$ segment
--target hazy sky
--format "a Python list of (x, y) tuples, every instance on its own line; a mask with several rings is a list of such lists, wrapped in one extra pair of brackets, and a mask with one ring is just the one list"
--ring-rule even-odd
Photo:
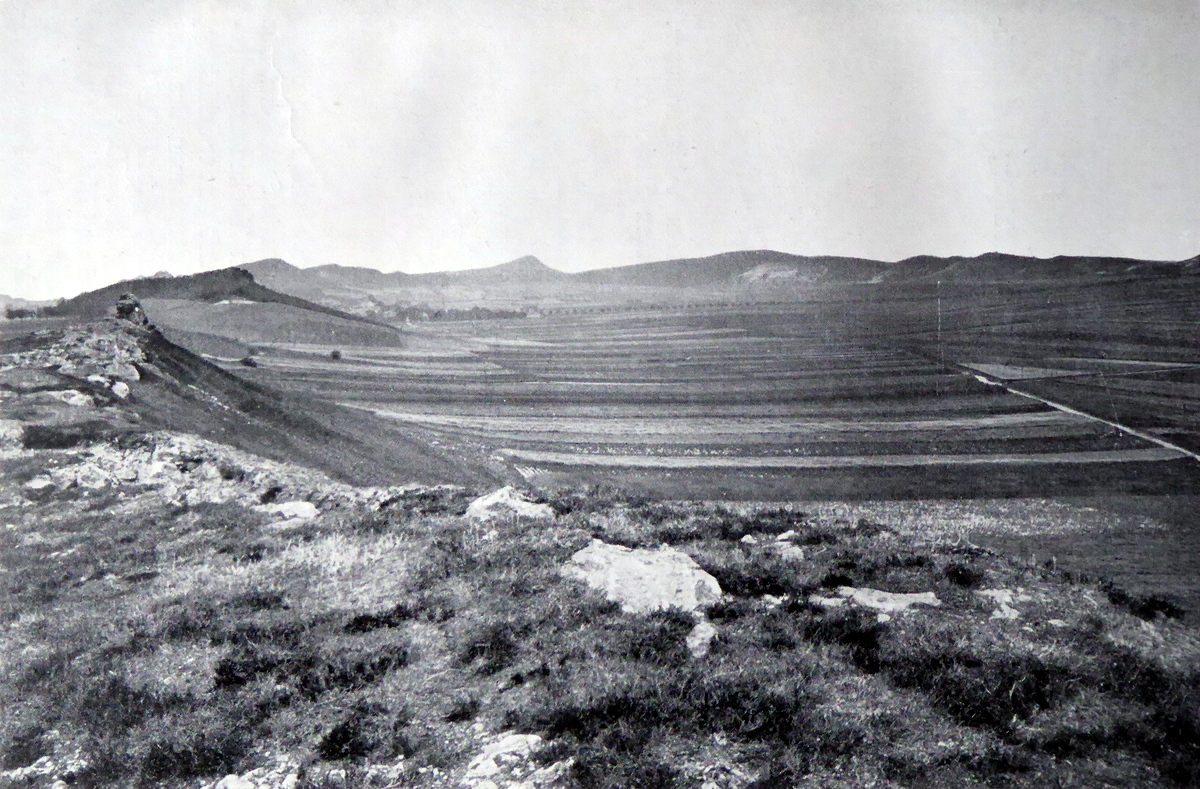
[(302, 266), (337, 263), (411, 272), (490, 265), (531, 253), (564, 271), (750, 248), (895, 259), (922, 253), (1110, 254), (1174, 260), (1200, 253), (1200, 0), (1049, 2), (778, 1), (450, 1), (0, 0), (0, 293), (41, 298), (70, 294), (163, 269), (182, 274), (276, 256)]

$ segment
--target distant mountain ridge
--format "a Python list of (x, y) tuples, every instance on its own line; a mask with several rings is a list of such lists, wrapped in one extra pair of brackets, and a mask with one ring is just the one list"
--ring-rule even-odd
[(684, 299), (712, 299), (727, 296), (739, 299), (803, 297), (815, 287), (846, 285), (885, 286), (939, 282), (978, 283), (1016, 283), (1179, 274), (1200, 270), (1200, 257), (1178, 262), (1094, 256), (1064, 256), (1041, 258), (992, 252), (974, 256), (917, 256), (894, 262), (842, 256), (808, 256), (769, 250), (742, 250), (695, 258), (682, 258), (570, 273), (554, 269), (532, 255), (487, 268), (418, 274), (333, 265), (301, 269), (274, 258), (241, 266), (263, 284), (278, 291), (361, 314), (377, 314), (389, 305), (536, 307), (586, 303), (658, 303)]

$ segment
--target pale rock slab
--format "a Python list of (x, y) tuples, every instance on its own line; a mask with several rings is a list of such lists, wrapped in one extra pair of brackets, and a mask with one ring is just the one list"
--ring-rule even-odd
[(256, 506), (255, 510), (276, 516), (282, 520), (296, 520), (305, 521), (314, 519), (319, 515), (319, 511), (314, 503), (306, 501), (290, 501), (288, 502), (276, 503)]
[(933, 592), (915, 593), (893, 593), (867, 588), (859, 588), (845, 586), (837, 588), (838, 597), (828, 598), (814, 595), (809, 600), (824, 607), (837, 607), (847, 604), (851, 604), (874, 610), (883, 615), (889, 615), (902, 612), (915, 605), (941, 607), (941, 602)]

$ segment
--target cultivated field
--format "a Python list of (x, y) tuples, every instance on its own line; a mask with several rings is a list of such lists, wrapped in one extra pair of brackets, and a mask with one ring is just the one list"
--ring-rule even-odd
[[(826, 303), (808, 307), (793, 305), (620, 312), (492, 322), (464, 322), (411, 329), (406, 349), (340, 348), (341, 359), (330, 359), (331, 346), (276, 346), (260, 357), (260, 377), (435, 432), (449, 444), (481, 447), (512, 464), (527, 479), (549, 474), (598, 482), (616, 477), (665, 494), (697, 494), (695, 482), (709, 475), (750, 472), (770, 478), (766, 485), (745, 484), (740, 497), (945, 497), (1086, 490), (1089, 486), (1123, 484), (1131, 490), (1169, 492), (1192, 489), (1191, 461), (1184, 452), (996, 386), (1011, 372), (1024, 384), (1044, 369), (935, 356), (916, 346), (911, 337), (890, 337), (867, 322), (845, 320), (846, 304)], [(1183, 362), (1127, 364), (1142, 375), (1187, 371)], [(1077, 361), (1064, 375), (1079, 379), (1095, 374)]]
[[(1081, 572), (1113, 576), (1146, 593), (1169, 589), (1179, 602), (1200, 604), (1194, 548), (1196, 495), (1200, 493), (1200, 466), (1186, 451), (1195, 445), (1197, 409), (1189, 387), (1200, 355), (1174, 327), (1184, 320), (1164, 307), (1163, 342), (1140, 341), (1118, 314), (1107, 324), (1095, 315), (1095, 293), (1048, 308), (1009, 292), (966, 298), (943, 289), (940, 330), (934, 289), (863, 303), (849, 290), (812, 303), (553, 314), (536, 319), (409, 326), (403, 349), (298, 344), (259, 349), (259, 368), (238, 373), (373, 412), (413, 430), (425, 431), (440, 448), (487, 465), (493, 472), (545, 488), (600, 482), (662, 498), (797, 501), (914, 501), (967, 538), (995, 542), (1003, 529), (977, 528), (980, 520), (952, 503), (999, 499), (1053, 514), (1017, 542), (997, 547), (1064, 561)], [(1058, 332), (1053, 340), (1030, 337), (1041, 321)], [(1096, 525), (1095, 512), (1122, 517), (1121, 526)], [(1067, 498), (1079, 505), (1064, 511), (1046, 504)], [(1061, 537), (1063, 533), (1105, 533), (1105, 539)], [(1066, 411), (1008, 388), (1066, 406)]]

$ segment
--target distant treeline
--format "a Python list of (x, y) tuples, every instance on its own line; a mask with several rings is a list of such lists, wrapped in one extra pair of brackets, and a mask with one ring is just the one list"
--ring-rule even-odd
[(387, 305), (380, 307), (373, 317), (394, 321), (412, 322), (433, 321), (458, 321), (528, 318), (526, 311), (473, 307), (466, 309)]
[(44, 317), (55, 315), (55, 308), (60, 307), (65, 300), (60, 298), (55, 305), (47, 305), (39, 307), (17, 307), (10, 305), (6, 306), (5, 311), (5, 315), (6, 319), (11, 320)]

